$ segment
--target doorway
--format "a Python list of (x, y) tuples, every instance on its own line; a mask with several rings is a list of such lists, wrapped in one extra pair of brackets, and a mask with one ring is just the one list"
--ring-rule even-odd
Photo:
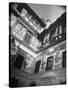
[(64, 51), (62, 57), (62, 67), (66, 67), (66, 51)]
[(46, 71), (51, 70), (52, 70), (53, 64), (53, 56), (51, 56), (47, 58), (47, 60)]
[(36, 62), (34, 73), (38, 73), (39, 71), (40, 66), (41, 62), (41, 60), (40, 60)]
[(15, 67), (19, 69), (21, 69), (22, 65), (24, 61), (24, 56), (23, 56), (19, 54), (18, 54), (16, 58), (16, 60), (14, 64), (14, 68)]

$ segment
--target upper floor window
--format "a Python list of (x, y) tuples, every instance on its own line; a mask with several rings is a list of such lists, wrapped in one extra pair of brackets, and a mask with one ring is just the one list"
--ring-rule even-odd
[(28, 43), (29, 45), (31, 38), (31, 34), (28, 32), (27, 32), (24, 39), (26, 43)]
[(60, 24), (59, 29), (61, 35), (62, 32), (62, 26)]
[(44, 43), (48, 43), (50, 34), (47, 34), (44, 39), (43, 42)]
[(55, 32), (55, 36), (56, 36), (62, 33), (62, 29), (61, 25), (57, 27)]
[(21, 15), (22, 17), (26, 15), (27, 13), (26, 9), (23, 8), (21, 12)]

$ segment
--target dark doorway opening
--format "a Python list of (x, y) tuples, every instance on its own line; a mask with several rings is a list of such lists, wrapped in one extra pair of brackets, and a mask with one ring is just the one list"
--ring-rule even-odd
[(62, 57), (62, 67), (66, 67), (66, 51), (64, 51)]
[(19, 54), (18, 54), (16, 58), (16, 60), (14, 64), (14, 68), (15, 67), (19, 69), (21, 69), (22, 65), (23, 65), (24, 57), (25, 56), (23, 56)]
[(52, 70), (53, 64), (53, 56), (51, 56), (47, 58), (47, 60), (46, 71), (48, 70)]
[(36, 62), (34, 73), (38, 73), (39, 71), (41, 60), (40, 60)]

